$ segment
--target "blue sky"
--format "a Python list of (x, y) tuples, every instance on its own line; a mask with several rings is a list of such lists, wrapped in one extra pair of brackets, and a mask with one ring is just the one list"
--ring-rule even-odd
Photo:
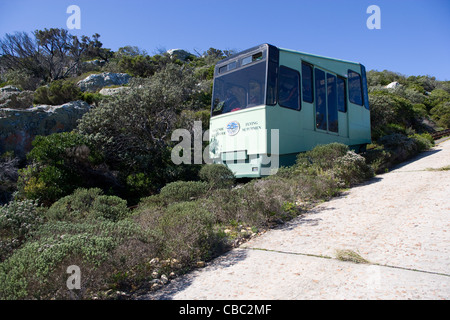
[[(66, 13), (67, 7), (74, 4), (81, 8), (81, 30), (70, 30), (73, 35), (89, 35), (99, 33), (104, 46), (113, 50), (126, 45), (138, 46), (152, 55), (159, 49), (181, 48), (192, 52), (202, 52), (210, 48), (243, 50), (258, 44), (268, 43), (285, 48), (363, 63), (368, 70), (389, 70), (408, 75), (431, 75), (440, 80), (450, 80), (450, 0), (291, 0), (220, 0), (129, 0), (125, 1), (109, 0), (0, 0), (0, 36), (17, 31), (30, 31), (51, 27), (66, 28), (66, 22), (70, 15)], [(381, 29), (369, 30), (365, 24), (370, 15), (366, 11), (370, 5), (378, 5), (381, 11)]]

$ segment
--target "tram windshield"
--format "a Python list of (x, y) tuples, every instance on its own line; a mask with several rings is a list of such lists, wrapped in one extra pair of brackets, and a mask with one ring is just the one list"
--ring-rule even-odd
[[(240, 110), (255, 106), (261, 105), (265, 103), (265, 99), (266, 65), (265, 61), (260, 61), (224, 74), (215, 78), (214, 83), (212, 111), (212, 116), (223, 114)], [(229, 71), (233, 66), (232, 64), (227, 66)]]

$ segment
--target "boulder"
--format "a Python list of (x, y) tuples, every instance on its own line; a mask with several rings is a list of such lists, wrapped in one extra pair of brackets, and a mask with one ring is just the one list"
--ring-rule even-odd
[(131, 76), (125, 73), (112, 73), (107, 72), (99, 74), (91, 74), (86, 79), (80, 80), (77, 84), (81, 91), (95, 92), (98, 90), (108, 86), (112, 86), (117, 85), (121, 86), (129, 83)]
[(120, 93), (126, 93), (128, 90), (129, 92), (129, 87), (119, 87), (109, 88), (105, 87), (99, 91), (99, 93), (106, 96), (111, 96)]
[(22, 109), (31, 107), (33, 105), (34, 91), (20, 91), (16, 87), (17, 91), (11, 90), (2, 90), (0, 94), (0, 109), (6, 108), (17, 109)]
[(20, 92), (22, 91), (18, 88), (11, 85), (6, 85), (8, 86), (5, 86), (1, 88), (0, 89), (0, 93), (18, 92)]
[(14, 109), (8, 108), (0, 109), (0, 155), (7, 151), (14, 151), (17, 157), (24, 158), (27, 152), (31, 150), (32, 146), (31, 144), (35, 136), (40, 135), (49, 135), (54, 133), (70, 131), (77, 127), (77, 120), (81, 118), (91, 107), (89, 104), (83, 101), (74, 101), (59, 106), (41, 105), (25, 109)]
[(386, 84), (386, 88), (390, 89), (394, 89), (399, 87), (400, 86), (402, 85), (400, 83), (395, 81), (396, 82), (392, 82), (387, 85)]
[(192, 54), (184, 50), (180, 49), (171, 49), (167, 51), (167, 55), (168, 54), (173, 58), (174, 58), (178, 59), (182, 61), (186, 61), (188, 57), (190, 57)]

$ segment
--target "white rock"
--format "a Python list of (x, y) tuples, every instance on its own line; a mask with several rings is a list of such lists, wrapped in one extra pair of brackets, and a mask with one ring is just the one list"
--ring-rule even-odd
[(390, 89), (394, 89), (402, 85), (400, 83), (395, 81), (396, 82), (392, 82), (387, 85), (386, 84), (386, 88)]

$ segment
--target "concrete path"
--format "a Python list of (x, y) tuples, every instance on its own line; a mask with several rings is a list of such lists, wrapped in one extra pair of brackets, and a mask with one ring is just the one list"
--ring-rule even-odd
[[(292, 300), (297, 299), (450, 299), (450, 170), (428, 170), (442, 168), (450, 165), (450, 139), (441, 143), (431, 150), (385, 174), (377, 176), (369, 182), (351, 189), (341, 196), (319, 206), (278, 229), (271, 230), (214, 260), (204, 267), (174, 280), (164, 288), (145, 297), (151, 299), (233, 300), (238, 299)], [(336, 259), (337, 250), (352, 250), (371, 263), (359, 264)]]

